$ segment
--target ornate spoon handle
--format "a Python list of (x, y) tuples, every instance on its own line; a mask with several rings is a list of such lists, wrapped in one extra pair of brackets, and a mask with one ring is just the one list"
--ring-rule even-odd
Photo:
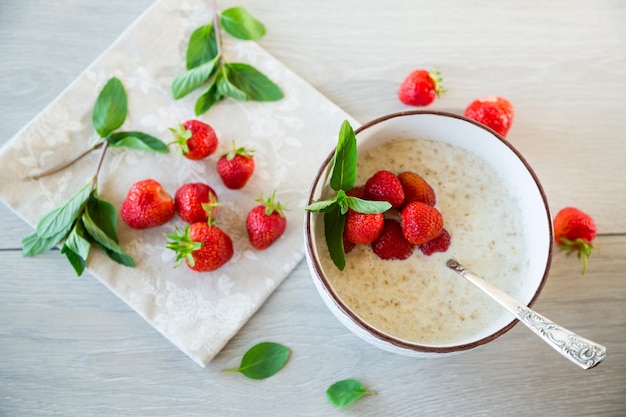
[(478, 276), (453, 259), (449, 259), (446, 265), (476, 286), (496, 301), (510, 312), (520, 321), (563, 356), (584, 369), (589, 369), (597, 365), (606, 358), (606, 347), (578, 335), (558, 325), (519, 302), (507, 294)]

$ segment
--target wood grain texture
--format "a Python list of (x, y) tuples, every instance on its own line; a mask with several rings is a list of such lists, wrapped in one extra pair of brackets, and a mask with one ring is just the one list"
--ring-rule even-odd
[[(534, 308), (554, 321), (608, 347), (607, 361), (591, 371), (583, 371), (567, 362), (520, 325), (487, 346), (460, 355), (434, 360), (419, 360), (392, 355), (365, 344), (336, 321), (317, 294), (304, 261), (297, 268), (206, 369), (200, 368), (91, 276), (77, 278), (58, 250), (27, 260), (19, 252), (21, 238), (32, 229), (4, 206), (0, 207), (0, 309), (0, 415), (5, 416), (201, 416), (331, 416), (335, 415), (390, 416), (626, 416), (626, 215), (625, 141), (626, 119), (626, 3), (615, 1), (496, 2), (416, 1), (322, 0), (315, 2), (232, 0), (218, 2), (220, 8), (243, 5), (268, 26), (268, 34), (259, 44), (361, 122), (406, 108), (395, 96), (398, 85), (411, 69), (436, 67), (443, 73), (448, 93), (430, 108), (460, 113), (472, 99), (493, 93), (509, 98), (516, 107), (516, 119), (508, 138), (533, 165), (546, 190), (552, 211), (573, 204), (593, 214), (598, 222), (600, 251), (593, 254), (587, 275), (581, 278), (579, 262), (556, 253), (548, 282)], [(0, 1), (0, 143), (4, 143), (39, 112), (153, 2), (147, 0), (29, 1)], [(266, 381), (250, 381), (240, 375), (223, 375), (222, 370), (235, 367), (248, 347), (265, 340), (285, 343), (293, 352), (285, 369)], [(333, 382), (353, 376), (378, 393), (341, 411), (327, 404), (323, 392)]]

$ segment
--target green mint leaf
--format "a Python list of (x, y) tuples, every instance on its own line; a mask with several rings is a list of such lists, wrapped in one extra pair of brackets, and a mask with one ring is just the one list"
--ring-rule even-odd
[(56, 235), (51, 237), (45, 238), (40, 237), (35, 231), (33, 233), (23, 238), (22, 243), (22, 253), (24, 257), (35, 256), (45, 252), (51, 249), (55, 246), (64, 238), (65, 234)]
[(137, 131), (130, 131), (128, 132), (116, 132), (109, 135), (106, 139), (108, 141), (110, 146), (117, 147), (124, 147), (139, 150), (150, 151), (162, 153), (168, 153), (170, 148), (162, 141), (155, 137), (145, 133)]
[(117, 77), (112, 77), (105, 85), (99, 94), (94, 107), (92, 119), (94, 128), (101, 137), (106, 137), (114, 130), (120, 127), (123, 123), (127, 115), (127, 96), (123, 85)]
[(114, 206), (110, 203), (104, 200), (98, 198), (94, 195), (92, 195), (87, 205), (86, 210), (89, 217), (107, 237), (117, 244), (118, 242), (117, 229), (116, 231), (117, 223), (117, 214)]
[(182, 74), (175, 77), (172, 83), (171, 88), (174, 99), (180, 99), (199, 87), (209, 79), (217, 67), (220, 57), (216, 56), (215, 58), (191, 69)]
[(324, 226), (325, 238), (331, 259), (338, 269), (342, 271), (345, 267), (345, 254), (343, 242), (343, 235), (346, 216), (342, 214), (339, 206), (335, 205), (332, 210), (324, 213)]
[(197, 67), (207, 62), (212, 60), (218, 56), (218, 50), (214, 28), (212, 23), (196, 28), (196, 30), (191, 35), (187, 48), (186, 55), (186, 68), (189, 70)]
[(85, 237), (85, 232), (84, 227), (81, 221), (79, 220), (72, 229), (65, 240), (64, 245), (62, 249), (62, 254), (65, 249), (69, 250), (84, 260), (86, 260), (88, 256), (90, 249), (91, 245)]
[(337, 198), (333, 197), (332, 199), (319, 201), (311, 203), (309, 206), (305, 207), (305, 210), (312, 212), (327, 212), (333, 209), (333, 206), (337, 204)]
[(77, 276), (81, 276), (85, 269), (86, 265), (86, 259), (83, 258), (76, 253), (65, 244), (61, 249), (61, 253), (66, 255), (66, 257), (76, 272)]
[(242, 7), (233, 7), (223, 11), (220, 17), (220, 21), (224, 29), (231, 35), (239, 39), (246, 40), (256, 40), (262, 38), (266, 32), (265, 26), (251, 15), (247, 10)]
[(198, 116), (206, 112), (223, 97), (217, 90), (217, 85), (214, 79), (204, 93), (198, 97), (196, 101), (195, 108), (195, 115)]
[(343, 190), (350, 190), (354, 185), (356, 179), (357, 153), (356, 136), (349, 122), (346, 119), (342, 124), (339, 134), (338, 143), (333, 158), (333, 169), (330, 182), (331, 187), (336, 191)]
[(229, 78), (231, 75), (228, 64), (223, 67), (221, 72), (216, 76), (217, 93), (222, 96), (230, 97), (240, 101), (247, 101), (249, 98), (247, 94), (243, 91), (239, 89), (236, 85), (231, 82)]
[(391, 208), (391, 204), (386, 201), (371, 201), (349, 196), (347, 196), (346, 200), (348, 207), (359, 213), (365, 213), (369, 214), (382, 213), (386, 211)]
[(114, 207), (109, 203), (103, 200), (99, 200), (95, 196), (90, 199), (81, 219), (85, 227), (88, 238), (91, 242), (96, 244), (104, 250), (110, 258), (117, 262), (127, 266), (134, 266), (134, 260), (119, 247), (116, 229), (116, 215)]
[(346, 407), (365, 395), (372, 395), (376, 392), (366, 390), (362, 383), (354, 379), (347, 379), (345, 380), (339, 381), (331, 385), (326, 392), (326, 398), (331, 404), (337, 407)]
[(239, 90), (243, 92), (250, 100), (266, 102), (281, 100), (284, 96), (280, 88), (267, 77), (255, 68), (247, 64), (241, 63), (226, 63), (225, 66), (229, 82)]
[(244, 355), (238, 368), (224, 371), (224, 373), (232, 373), (239, 372), (251, 379), (265, 379), (275, 374), (285, 366), (290, 354), (290, 349), (284, 345), (272, 342), (262, 342), (249, 349)]
[(39, 237), (44, 238), (60, 237), (55, 244), (69, 232), (78, 216), (84, 204), (88, 199), (91, 192), (92, 183), (91, 180), (80, 189), (80, 190), (64, 203), (60, 206), (46, 213), (39, 220), (36, 229), (36, 233)]

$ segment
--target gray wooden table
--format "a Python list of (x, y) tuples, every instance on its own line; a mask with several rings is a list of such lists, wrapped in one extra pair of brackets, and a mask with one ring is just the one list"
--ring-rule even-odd
[[(580, 277), (580, 263), (556, 253), (547, 285), (535, 306), (540, 313), (608, 347), (608, 359), (598, 367), (585, 372), (564, 360), (520, 325), (485, 347), (446, 359), (418, 360), (390, 354), (365, 344), (336, 321), (318, 296), (303, 261), (240, 332), (205, 369), (196, 365), (90, 275), (78, 279), (57, 250), (32, 259), (21, 258), (21, 238), (32, 230), (2, 204), (0, 211), (0, 414), (4, 416), (137, 416), (141, 415), (290, 416), (352, 415), (367, 416), (625, 416), (626, 408), (626, 132), (626, 3), (612, 0), (539, 2), (517, 1), (431, 2), (407, 0), (388, 2), (356, 0), (305, 2), (220, 1), (217, 7), (244, 6), (268, 26), (268, 33), (260, 45), (360, 122), (405, 108), (394, 95), (400, 82), (413, 68), (435, 66), (443, 73), (449, 92), (431, 108), (461, 113), (468, 102), (483, 95), (496, 94), (509, 98), (516, 107), (516, 120), (508, 138), (525, 156), (543, 182), (553, 213), (570, 204), (592, 213), (598, 225), (600, 250), (592, 256), (587, 276)], [(148, 0), (56, 0), (1, 0), (0, 13), (0, 144), (5, 142), (38, 113), (152, 3)], [(221, 370), (235, 366), (247, 348), (266, 339), (290, 345), (293, 354), (286, 368), (270, 379), (255, 382), (238, 375), (223, 375)], [(323, 392), (332, 382), (355, 376), (376, 393), (341, 411), (327, 403)]]

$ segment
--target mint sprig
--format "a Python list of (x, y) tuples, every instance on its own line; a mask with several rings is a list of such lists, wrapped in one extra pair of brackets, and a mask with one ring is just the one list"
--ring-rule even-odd
[(62, 242), (61, 253), (65, 255), (79, 277), (86, 268), (88, 256), (93, 245), (100, 248), (113, 260), (123, 265), (131, 267), (135, 265), (133, 258), (120, 248), (116, 229), (117, 217), (115, 208), (111, 203), (98, 198), (97, 180), (108, 146), (121, 147), (165, 153), (169, 152), (167, 145), (159, 139), (143, 132), (135, 131), (113, 132), (123, 125), (127, 115), (128, 107), (127, 96), (123, 85), (119, 79), (112, 77), (100, 91), (95, 103), (92, 118), (93, 127), (101, 138), (93, 146), (73, 159), (33, 177), (34, 179), (53, 174), (71, 165), (95, 149), (102, 149), (95, 173), (84, 186), (64, 203), (41, 216), (33, 233), (23, 238), (23, 256), (35, 256), (51, 249)]
[(284, 97), (282, 91), (274, 82), (253, 66), (243, 63), (230, 63), (225, 60), (222, 51), (221, 28), (235, 38), (243, 40), (257, 40), (265, 35), (265, 27), (245, 9), (241, 7), (233, 7), (219, 13), (214, 3), (214, 17), (213, 21), (194, 30), (187, 45), (186, 58), (186, 71), (174, 78), (171, 86), (172, 94), (175, 99), (183, 98), (193, 91), (202, 87), (205, 89), (196, 100), (195, 107), (196, 117), (206, 112), (221, 100), (228, 97), (241, 101), (246, 101), (250, 100), (263, 102), (276, 101)]
[(345, 267), (345, 253), (343, 243), (343, 235), (346, 215), (349, 209), (362, 213), (381, 213), (391, 208), (391, 203), (384, 201), (370, 201), (346, 195), (346, 192), (353, 188), (356, 180), (356, 176), (358, 156), (355, 132), (346, 119), (340, 128), (338, 142), (331, 162), (332, 166), (332, 172), (330, 180), (330, 187), (338, 193), (328, 199), (314, 202), (304, 209), (308, 211), (324, 213), (324, 226), (325, 238), (333, 263), (342, 271)]

